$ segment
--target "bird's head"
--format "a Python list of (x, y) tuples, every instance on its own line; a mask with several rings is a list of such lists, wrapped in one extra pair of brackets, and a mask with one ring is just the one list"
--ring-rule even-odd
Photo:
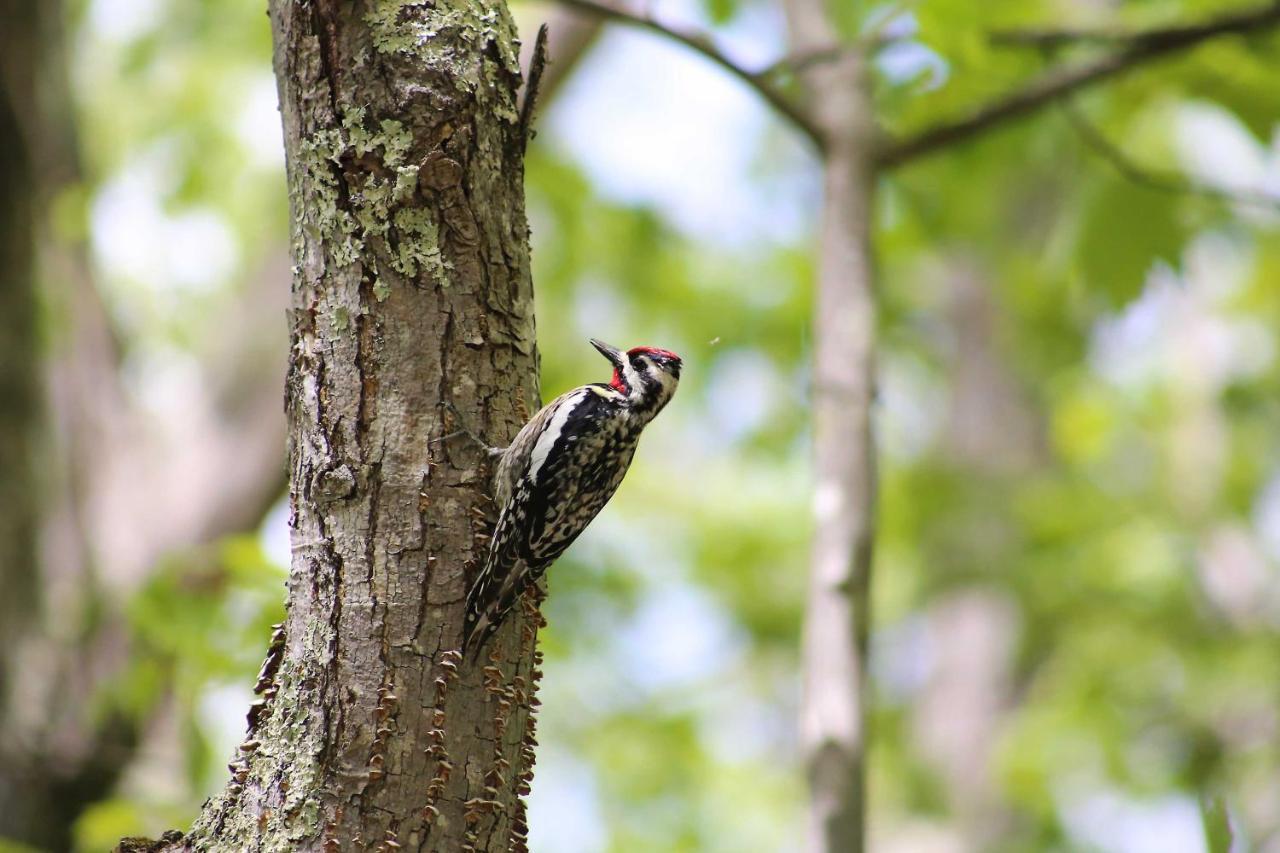
[(682, 366), (682, 359), (671, 351), (654, 347), (640, 346), (624, 352), (597, 339), (591, 339), (591, 344), (613, 365), (613, 375), (610, 381), (610, 386), (627, 396), (632, 404), (652, 409), (655, 414), (671, 399), (678, 384)]

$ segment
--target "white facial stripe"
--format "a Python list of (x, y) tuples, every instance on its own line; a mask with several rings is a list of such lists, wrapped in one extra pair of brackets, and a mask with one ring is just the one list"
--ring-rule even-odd
[(535, 482), (542, 467), (563, 430), (566, 423), (573, 410), (582, 402), (587, 392), (583, 391), (568, 397), (554, 413), (546, 429), (539, 438), (531, 454), (531, 463), (529, 471), (529, 478)]
[(622, 360), (623, 370), (623, 377), (629, 390), (629, 397), (634, 398), (639, 398), (642, 394), (642, 387), (641, 378), (632, 365), (630, 358), (624, 355)]

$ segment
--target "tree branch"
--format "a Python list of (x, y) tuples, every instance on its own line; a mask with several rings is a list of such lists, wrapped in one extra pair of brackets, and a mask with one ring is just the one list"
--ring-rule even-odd
[(1226, 187), (1199, 183), (1177, 173), (1154, 170), (1139, 164), (1106, 137), (1100, 129), (1089, 120), (1070, 99), (1062, 99), (1060, 107), (1075, 131), (1088, 148), (1111, 165), (1121, 176), (1138, 185), (1164, 192), (1202, 196), (1230, 203), (1250, 205), (1273, 211), (1280, 210), (1280, 197), (1262, 192), (1233, 190)]
[(678, 29), (662, 23), (649, 16), (591, 0), (560, 0), (561, 4), (569, 8), (609, 20), (648, 30), (672, 40), (698, 53), (751, 87), (779, 114), (790, 121), (796, 128), (806, 135), (818, 150), (824, 149), (824, 140), (815, 123), (805, 110), (795, 103), (767, 79), (768, 73), (772, 68), (757, 72), (742, 67), (722, 53), (714, 44), (710, 35), (702, 32)]
[(1017, 30), (1000, 30), (989, 33), (988, 40), (992, 45), (1007, 47), (1019, 47), (1049, 50), (1067, 46), (1082, 44), (1127, 45), (1143, 40), (1151, 34), (1140, 31), (1119, 31), (1080, 29), (1021, 29)]
[(1051, 49), (1069, 45), (1094, 43), (1121, 46), (1130, 46), (1142, 43), (1176, 41), (1187, 38), (1200, 39), (1207, 30), (1212, 35), (1250, 30), (1257, 24), (1252, 22), (1256, 16), (1274, 13), (1274, 6), (1269, 5), (1223, 17), (1215, 21), (1197, 24), (1182, 24), (1142, 30), (1126, 29), (1088, 29), (1084, 28), (1038, 29), (1034, 28), (997, 31), (990, 34), (989, 40), (996, 45), (1042, 49)]
[(1265, 6), (1227, 16), (1201, 24), (1155, 30), (1142, 34), (1134, 34), (1126, 47), (1083, 64), (1052, 69), (1022, 89), (980, 108), (967, 117), (938, 125), (901, 140), (884, 145), (877, 158), (877, 166), (891, 168), (975, 137), (1010, 120), (1027, 115), (1056, 100), (1149, 62), (1165, 57), (1218, 36), (1231, 34), (1240, 35), (1264, 30), (1280, 24), (1280, 2), (1273, 2)]

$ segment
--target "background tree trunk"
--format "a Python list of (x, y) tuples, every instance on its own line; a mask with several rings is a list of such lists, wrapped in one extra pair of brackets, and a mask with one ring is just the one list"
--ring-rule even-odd
[[(38, 620), (36, 537), (39, 493), (35, 474), (36, 438), (41, 416), (38, 389), (38, 352), (35, 287), (35, 171), (28, 130), (34, 109), (39, 17), (37, 5), (15, 0), (0, 1), (0, 16), (6, 23), (0, 31), (0, 175), (0, 590), (0, 649), (10, 649), (32, 622)], [(0, 772), (0, 835), (40, 842), (50, 838), (40, 827), (52, 817), (39, 809), (23, 809), (25, 785), (11, 774)], [(0, 654), (0, 731), (6, 729), (13, 701), (15, 660)], [(8, 746), (0, 740), (0, 753)]]
[(120, 709), (104, 687), (118, 683), (131, 651), (126, 605), (163, 556), (185, 552), (256, 524), (280, 492), (283, 479), (278, 463), (283, 433), (277, 372), (262, 371), (263, 360), (282, 362), (285, 346), (253, 347), (272, 294), (254, 288), (253, 313), (222, 320), (219, 352), (203, 352), (201, 398), (180, 424), (164, 424), (132, 398), (121, 379), (116, 329), (93, 277), (85, 235), (51, 227), (50, 212), (59, 196), (74, 195), (85, 186), (67, 70), (63, 4), (0, 2), (0, 119), (2, 248), (0, 334), (0, 503), (1, 507), (0, 587), (6, 591), (0, 621), (0, 835), (54, 851), (71, 849), (73, 825), (86, 807), (105, 798), (131, 764), (156, 709)]
[(532, 606), (501, 633), (492, 660), (455, 665), (469, 564), (483, 556), (487, 484), (479, 452), (465, 441), (431, 443), (445, 432), (439, 403), (447, 399), (496, 443), (511, 436), (538, 402), (534, 323), (522, 186), (524, 137), (515, 97), (520, 78), (514, 27), (501, 0), (448, 4), (274, 0), (270, 9), (285, 136), (295, 259), (287, 404), (290, 427), (291, 566), (287, 621), (264, 667), (258, 706), (229, 787), (207, 807), (185, 842), (188, 847), (324, 849), (504, 849), (523, 846), (523, 803), (531, 775), (535, 632), (540, 618)]
[(55, 689), (64, 700), (84, 686), (63, 668), (71, 659), (77, 663), (68, 669), (78, 675), (89, 669), (81, 648), (82, 632), (64, 632), (59, 643), (46, 634), (47, 622), (81, 617), (48, 606), (49, 558), (41, 546), (40, 523), (55, 497), (49, 469), (58, 467), (42, 392), (43, 359), (48, 344), (41, 332), (52, 324), (40, 322), (41, 224), (52, 190), (50, 167), (66, 151), (49, 138), (54, 123), (52, 102), (64, 91), (55, 58), (59, 57), (60, 4), (32, 4), (19, 0), (0, 1), (0, 837), (55, 851), (71, 848), (71, 826), (85, 805), (101, 797), (114, 784), (132, 748), (133, 734), (115, 714), (101, 714), (91, 725), (82, 693), (75, 700), (42, 703), (45, 696), (33, 685), (60, 682)]
[[(0, 575), (6, 595), (0, 597), (0, 645), (8, 647), (26, 619), (33, 618), (38, 578), (36, 571), (36, 524), (38, 504), (35, 476), (35, 440), (40, 419), (35, 284), (35, 179), (32, 147), (27, 131), (35, 104), (39, 13), (36, 5), (9, 0), (0, 3), (5, 28), (0, 33), (0, 152), (0, 257), (0, 377), (0, 525)], [(0, 657), (0, 699), (10, 688), (6, 662)]]
[[(803, 646), (804, 679), (800, 735), (810, 787), (808, 849), (858, 853), (865, 845), (865, 768), (869, 583), (874, 528), (875, 480), (871, 409), (873, 399), (876, 313), (871, 241), (873, 206), (875, 121), (864, 57), (855, 49), (842, 56), (813, 66), (803, 74), (812, 100), (812, 117), (822, 137), (823, 201), (818, 253), (813, 394), (815, 471), (814, 530)], [(789, 0), (787, 8), (793, 54), (815, 55), (841, 43), (820, 0)]]

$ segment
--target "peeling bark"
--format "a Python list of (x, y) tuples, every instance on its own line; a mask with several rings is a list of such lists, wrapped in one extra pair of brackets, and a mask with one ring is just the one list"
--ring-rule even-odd
[(294, 275), (287, 405), (290, 428), (291, 565), (287, 615), (264, 669), (248, 735), (227, 785), (176, 848), (241, 850), (522, 849), (525, 828), (522, 798), (532, 773), (535, 635), (540, 619), (533, 601), (500, 633), (493, 659), (474, 669), (456, 659), (469, 568), (486, 549), (487, 478), (479, 451), (464, 441), (447, 441), (441, 401), (448, 401), (495, 444), (512, 435), (538, 403), (535, 342), (516, 92), (520, 78), (514, 27), (501, 0), (436, 2), (272, 0), (271, 11), (293, 218)]

